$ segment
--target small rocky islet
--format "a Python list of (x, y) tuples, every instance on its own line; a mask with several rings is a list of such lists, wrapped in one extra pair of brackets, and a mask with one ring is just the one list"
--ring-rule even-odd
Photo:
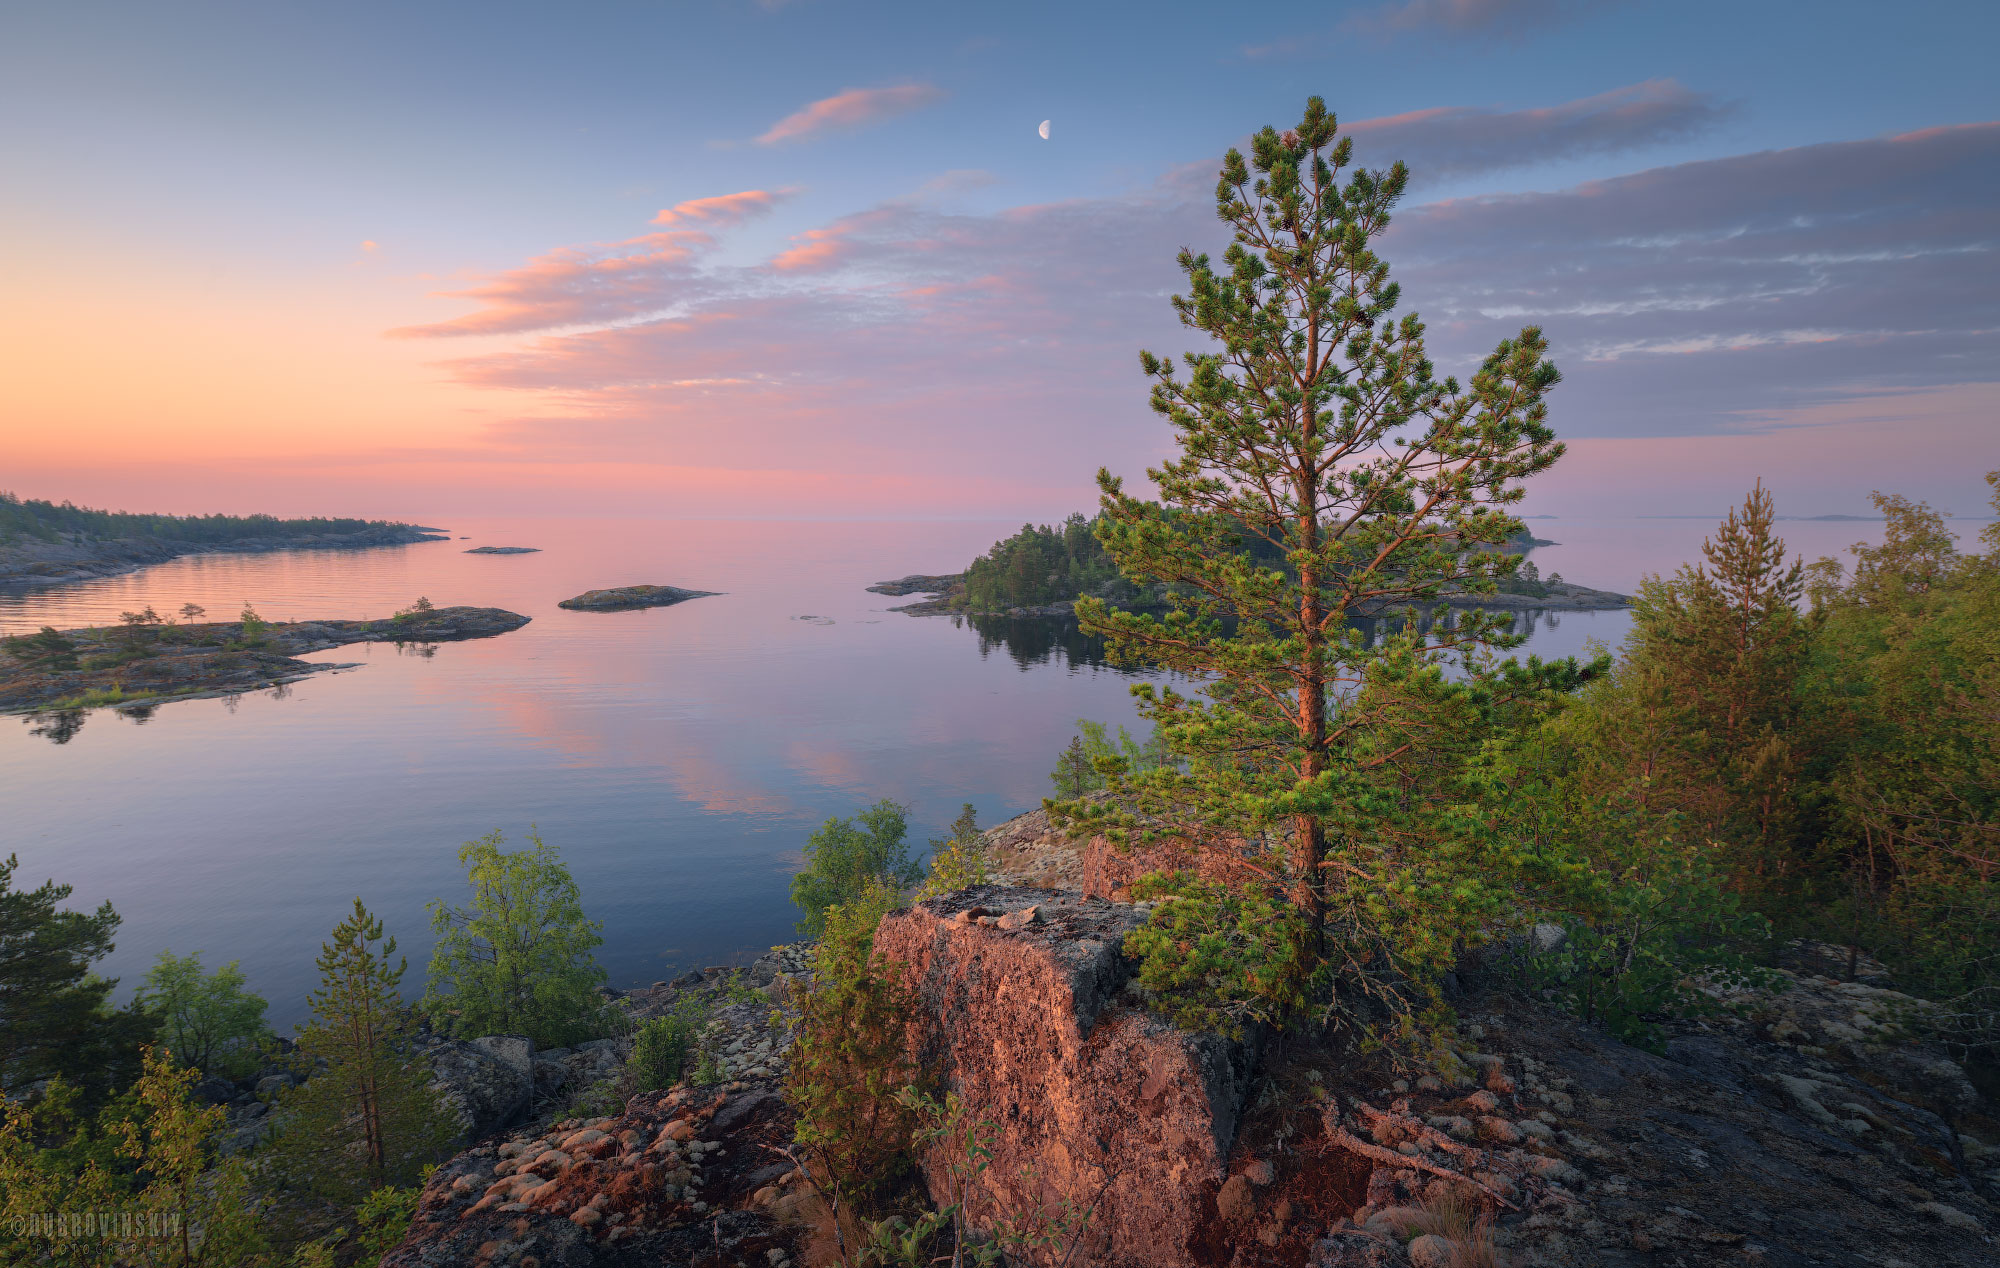
[(571, 610), (610, 611), (666, 606), (701, 597), (712, 597), (717, 593), (687, 589), (668, 585), (630, 585), (590, 590), (559, 602), (558, 607)]
[(366, 641), (429, 644), (493, 637), (519, 629), (531, 618), (499, 608), (454, 606), (419, 609), (376, 620), (313, 620), (246, 627), (242, 621), (153, 626), (140, 629), (88, 628), (63, 631), (76, 667), (55, 667), (47, 660), (31, 660), (23, 649), (0, 652), (0, 713), (23, 713), (108, 706), (124, 708), (270, 688), (345, 666), (296, 659), (307, 653)]
[(513, 546), (483, 546), (468, 549), (461, 553), (489, 555), (511, 555), (531, 553), (540, 553), (540, 548)]

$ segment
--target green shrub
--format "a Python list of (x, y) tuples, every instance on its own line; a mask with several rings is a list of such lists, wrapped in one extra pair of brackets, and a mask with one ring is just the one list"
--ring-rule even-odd
[(973, 805), (965, 803), (948, 836), (930, 841), (931, 851), (927, 874), (916, 895), (919, 900), (987, 883), (988, 875), (987, 860)]
[(1059, 799), (1073, 799), (1106, 787), (1109, 776), (1138, 774), (1172, 765), (1175, 760), (1157, 723), (1144, 743), (1135, 740), (1124, 725), (1118, 727), (1114, 738), (1106, 724), (1080, 718), (1077, 723), (1079, 733), (1059, 755), (1057, 765), (1050, 777)]
[(864, 1207), (888, 1192), (909, 1172), (916, 1114), (895, 1095), (906, 1086), (927, 1087), (929, 1082), (908, 1046), (906, 1027), (918, 1004), (902, 980), (899, 966), (875, 957), (872, 936), (882, 916), (900, 904), (900, 892), (879, 880), (864, 887), (849, 904), (829, 907), (824, 914), (824, 935), (814, 954), (810, 984), (803, 993), (784, 1094), (797, 1113), (795, 1139), (807, 1157), (816, 1181), (844, 1208)]
[(527, 1034), (541, 1047), (566, 1046), (619, 1029), (599, 990), (606, 976), (590, 954), (602, 943), (601, 924), (585, 917), (576, 883), (556, 850), (530, 829), (531, 848), (507, 853), (499, 830), (464, 845), (458, 855), (474, 894), (470, 904), (458, 909), (436, 899), (429, 905), (437, 938), (422, 1006), (445, 1028), (461, 1036), (507, 1033)]
[(424, 1168), (419, 1183), (404, 1187), (383, 1187), (372, 1190), (356, 1208), (357, 1237), (365, 1263), (377, 1262), (403, 1240), (413, 1219), (425, 1183), (436, 1167), (431, 1165)]
[(1774, 983), (1769, 972), (1757, 968), (1745, 950), (1769, 941), (1769, 923), (1744, 909), (1700, 849), (1662, 840), (1622, 872), (1601, 876), (1601, 900), (1592, 913), (1566, 915), (1559, 921), (1565, 935), (1559, 948), (1537, 952), (1531, 943), (1523, 952), (1526, 984), (1574, 1015), (1600, 1024), (1617, 1039), (1657, 1052), (1664, 1050), (1663, 1020), (1710, 1015), (1724, 1009), (1718, 994)]
[(632, 1093), (644, 1093), (666, 1089), (677, 1083), (687, 1071), (689, 1057), (696, 1053), (702, 1027), (706, 1020), (707, 1011), (691, 1000), (666, 1016), (647, 1020), (634, 1032), (632, 1052), (627, 1062), (627, 1083)]
[(234, 960), (208, 975), (203, 972), (198, 953), (179, 958), (165, 950), (134, 996), (134, 1005), (161, 1020), (160, 1041), (180, 1064), (198, 1069), (204, 1074), (236, 1079), (253, 1072), (259, 1064), (261, 1044), (271, 1034), (264, 1020), (267, 1001), (244, 990), (245, 977)]
[(791, 900), (805, 913), (796, 926), (804, 936), (815, 939), (823, 933), (828, 908), (852, 904), (881, 885), (897, 889), (916, 883), (923, 870), (909, 859), (905, 843), (907, 807), (885, 799), (850, 819), (830, 818), (810, 836), (803, 849), (808, 865), (793, 878)]

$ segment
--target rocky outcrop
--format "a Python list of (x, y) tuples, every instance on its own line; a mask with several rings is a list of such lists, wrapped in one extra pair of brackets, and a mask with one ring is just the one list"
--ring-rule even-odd
[(298, 660), (302, 654), (360, 642), (391, 642), (423, 645), (492, 637), (521, 628), (530, 618), (501, 609), (456, 606), (408, 612), (384, 619), (307, 621), (269, 625), (258, 634), (238, 622), (181, 625), (137, 630), (81, 629), (62, 632), (73, 642), (78, 669), (54, 669), (0, 651), (0, 713), (99, 707), (144, 708), (171, 700), (218, 696), (268, 688), (348, 666)]
[(716, 592), (705, 592), (664, 585), (632, 585), (591, 590), (560, 602), (558, 606), (565, 609), (607, 611), (666, 606), (696, 598), (713, 596)]
[(279, 538), (246, 538), (224, 543), (190, 543), (148, 537), (103, 539), (78, 536), (54, 542), (24, 537), (0, 546), (0, 587), (40, 586), (123, 574), (190, 554), (267, 553), (289, 550), (350, 550), (448, 540), (439, 530), (403, 524), (382, 524), (356, 533), (307, 535)]
[(433, 1085), (456, 1114), (461, 1127), (460, 1144), (469, 1144), (528, 1119), (534, 1107), (533, 1044), (526, 1036), (492, 1036), (460, 1041), (428, 1034), (421, 1038), (418, 1050), (434, 1071)]
[(540, 548), (536, 548), (513, 546), (484, 546), (468, 549), (461, 553), (466, 553), (490, 555), (510, 555), (530, 553), (540, 553)]
[[(1031, 1211), (1089, 1210), (1082, 1261), (1112, 1268), (1164, 1268), (1196, 1264), (1197, 1229), (1211, 1216), (1256, 1063), (1256, 1044), (1177, 1030), (1145, 1012), (1126, 990), (1134, 968), (1121, 952), (1124, 937), (1143, 920), (1133, 908), (1048, 890), (985, 886), (934, 899), (885, 918), (876, 935), (877, 952), (900, 965), (924, 1004), (911, 1037), (964, 1104), (1000, 1127), (990, 1166), (977, 1177), (967, 1206), (976, 1220)], [(943, 1193), (949, 1146), (940, 1146), (922, 1161), (935, 1195)]]
[[(1968, 1268), (1997, 1261), (2000, 1122), (1962, 1068), (1920, 1040), (1927, 1004), (1897, 992), (1880, 965), (1810, 945), (1793, 946), (1773, 985), (1724, 1000), (1720, 1015), (1670, 1025), (1663, 1053), (1642, 1052), (1541, 1004), (1476, 962), (1465, 965), (1457, 1028), (1421, 1068), (1357, 1046), (1346, 1034), (1297, 1034), (1271, 1047), (1178, 1031), (1147, 1012), (1122, 947), (1146, 909), (1080, 893), (1081, 873), (1059, 855), (1090, 852), (1027, 816), (989, 834), (996, 853), (1072, 888), (991, 885), (931, 900), (885, 918), (875, 942), (917, 992), (908, 1034), (968, 1109), (998, 1128), (991, 1159), (967, 1196), (974, 1223), (1089, 1213), (1069, 1264), (1257, 1268), (1426, 1268), (1497, 1263), (1595, 1268), (1854, 1265)], [(789, 1037), (783, 1007), (805, 958), (795, 946), (774, 951), (746, 969), (710, 968), (619, 996), (636, 1021), (694, 1005), (710, 1010), (698, 1086), (633, 1097), (612, 1117), (569, 1116), (472, 1149), (440, 1170), (391, 1265), (832, 1262), (806, 1244), (826, 1215), (784, 1151), (792, 1128), (778, 1087)], [(609, 1060), (583, 1048), (555, 1057), (564, 1068), (602, 1072)], [(943, 1151), (921, 1159), (935, 1202), (945, 1201)], [(1010, 1265), (1056, 1263), (1066, 1250), (1010, 1250)]]

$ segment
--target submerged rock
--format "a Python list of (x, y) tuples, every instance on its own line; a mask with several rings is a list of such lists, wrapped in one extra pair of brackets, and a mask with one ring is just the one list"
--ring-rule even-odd
[(700, 597), (710, 597), (717, 593), (685, 589), (666, 585), (632, 585), (590, 590), (559, 603), (560, 608), (576, 610), (613, 610), (665, 606)]

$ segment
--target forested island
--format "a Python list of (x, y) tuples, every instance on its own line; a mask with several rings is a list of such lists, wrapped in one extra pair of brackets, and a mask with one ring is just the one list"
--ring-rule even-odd
[(0, 493), (0, 586), (51, 584), (120, 574), (190, 554), (230, 552), (255, 553), (293, 549), (351, 549), (447, 540), (442, 531), (400, 522), (341, 517), (280, 518), (268, 515), (219, 515), (183, 516), (100, 510)]
[[(913, 614), (1068, 615), (1079, 598), (1091, 597), (1126, 610), (1158, 610), (1170, 604), (1166, 586), (1138, 584), (1120, 572), (1097, 537), (1094, 520), (1075, 512), (1058, 525), (1025, 523), (1019, 533), (998, 542), (959, 574), (916, 574), (866, 587), (870, 592), (894, 596), (919, 594), (931, 596), (896, 610)], [(1450, 605), (1513, 609), (1530, 608), (1603, 609), (1627, 607), (1629, 596), (1567, 583), (1558, 573), (1543, 578), (1534, 564), (1523, 558), (1513, 571), (1496, 576), (1492, 594), (1447, 590), (1437, 601)], [(1258, 565), (1282, 571), (1287, 567), (1281, 553), (1265, 538), (1239, 533), (1236, 539), (1243, 555)], [(1504, 554), (1524, 557), (1535, 547), (1555, 544), (1521, 527), (1501, 547)]]

